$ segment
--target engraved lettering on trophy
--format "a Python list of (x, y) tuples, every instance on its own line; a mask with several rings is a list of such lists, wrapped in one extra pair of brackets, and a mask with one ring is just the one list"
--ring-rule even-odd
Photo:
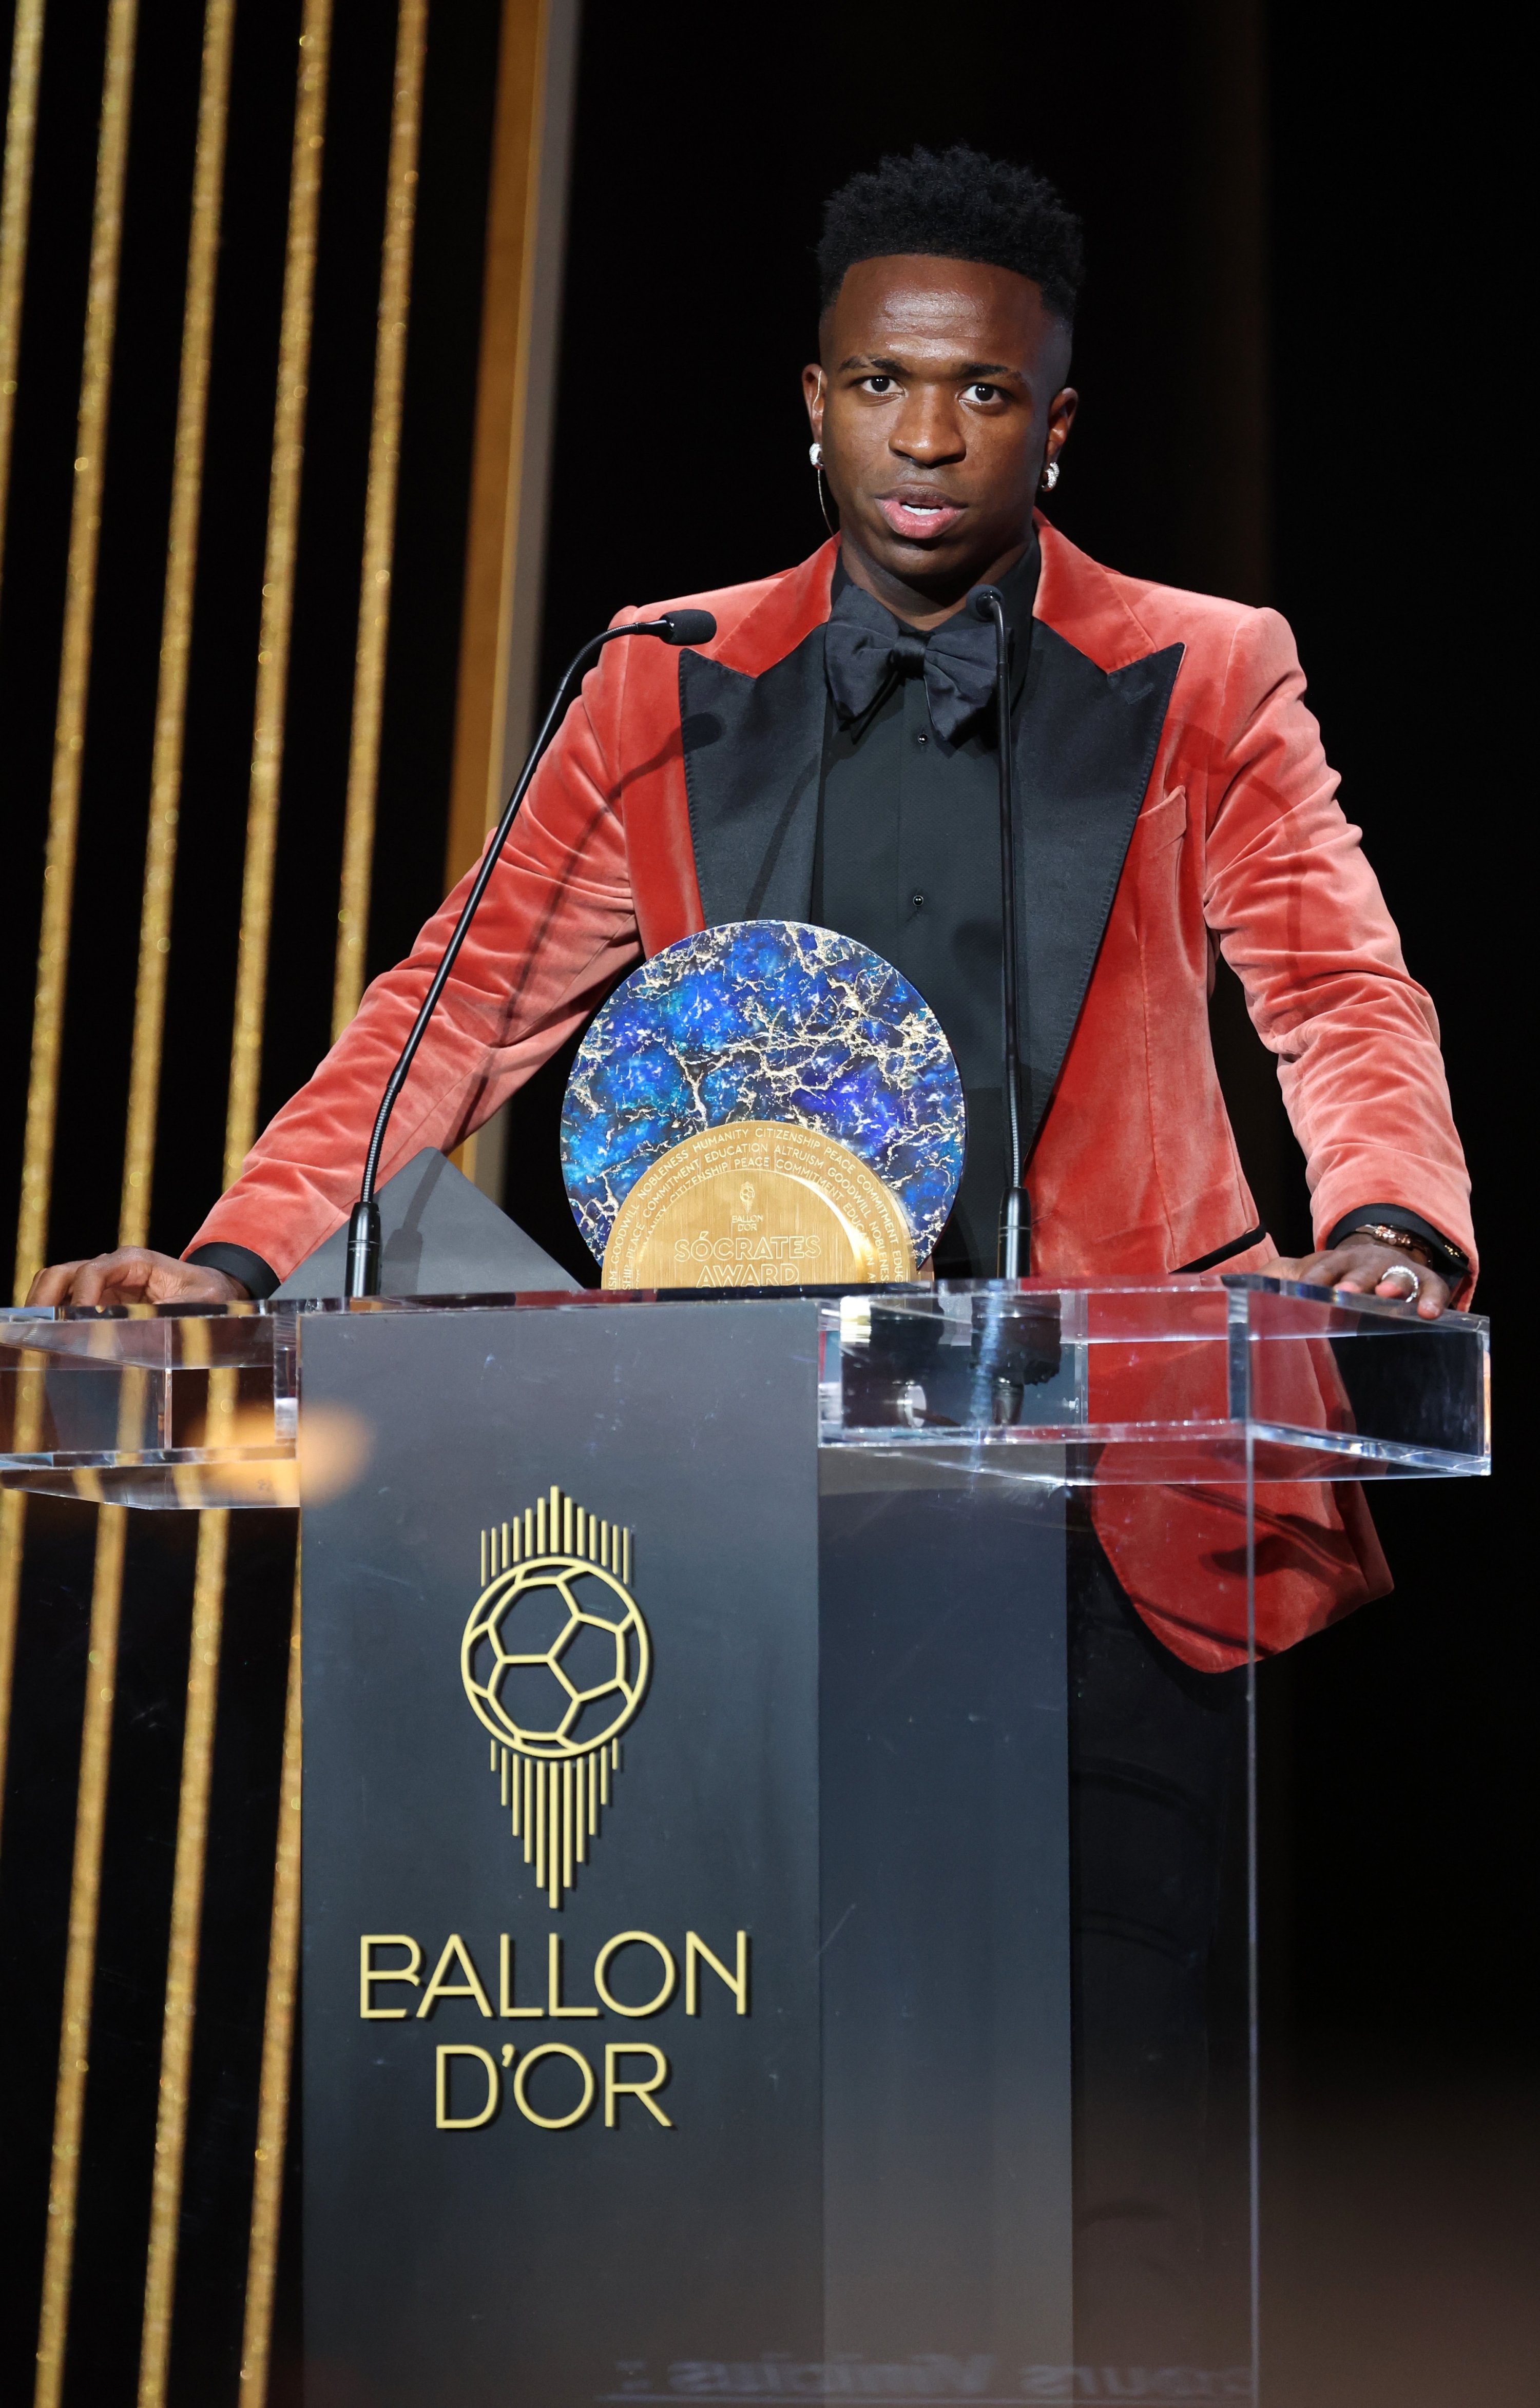
[(713, 1287), (900, 1281), (914, 1277), (914, 1240), (899, 1197), (848, 1148), (822, 1132), (786, 1125), (738, 1123), (707, 1129), (680, 1142), (641, 1175), (616, 1213), (604, 1255), (603, 1283), (609, 1288), (644, 1288), (669, 1283)]

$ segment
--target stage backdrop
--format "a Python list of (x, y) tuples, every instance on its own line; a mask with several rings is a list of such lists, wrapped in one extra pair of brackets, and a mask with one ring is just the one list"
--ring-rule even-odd
[[(0, 221), (0, 714), (7, 940), (0, 953), (0, 1231), (20, 1297), (42, 1261), (130, 1241), (178, 1251), (259, 1129), (479, 848), (530, 713), (577, 18), (573, 0), (18, 0), (0, 23), (9, 70)], [(298, 1726), (293, 1674), (294, 1517), (142, 1516), (6, 1497), (0, 1506), (0, 2050), (10, 2071), (0, 2105), (0, 2395), (19, 2402), (260, 2402), (267, 2396), (295, 1993)]]
[[(1483, 1305), (1500, 1311), (1503, 1259), (1528, 1260), (1529, 1183), (1504, 1161), (1524, 1128), (1485, 953), (1489, 892), (1528, 860), (1526, 719), (1498, 700), (1525, 676), (1512, 434), (1488, 396), (1524, 388), (1508, 366), (1519, 94), (1498, 20), (1420, 47), (1270, 0), (1113, 0), (1077, 14), (1019, 5), (961, 29), (914, 0), (842, 0), (817, 16), (583, 0), (566, 269), (561, 248), (577, 0), (0, 0), (7, 109), (0, 239), (0, 840), (8, 917), (0, 960), (0, 1244), (20, 1266), (135, 1233), (180, 1248), (250, 1130), (309, 1071), (366, 969), (393, 959), (476, 848), (542, 688), (578, 640), (621, 604), (784, 566), (821, 537), (794, 377), (812, 348), (818, 199), (885, 150), (964, 138), (1044, 165), (1087, 218), (1091, 260), (1075, 366), (1086, 398), (1053, 515), (1114, 566), (1283, 608), (1414, 967), (1438, 998), (1485, 1245)], [(0, 2397), (221, 2408), (262, 2399), (275, 2264), (280, 2305), (269, 2398), (293, 2399), (279, 2233), (294, 1888), (296, 1729), (286, 1716), (295, 1530), (281, 1516), (122, 1521), (80, 1503), (0, 1518)], [(1270, 2070), (1297, 2043), (1298, 2095), (1321, 2103), (1264, 2162), (1287, 2172), (1270, 2229), (1302, 2236), (1267, 2311), (1279, 2408), (1346, 2408), (1371, 2298), (1386, 2362), (1452, 2396), (1468, 2377), (1530, 2160), (1505, 2188), (1446, 2156), (1360, 2194), (1339, 2177), (1391, 2047), (1474, 2068), (1445, 2120), (1499, 2154), (1527, 2133), (1505, 2067), (1528, 2036), (1519, 1849), (1532, 1824), (1533, 1617), (1494, 1540), (1502, 1484), (1458, 1498), (1408, 1486), (1378, 1505), (1399, 1593), (1275, 1666), (1262, 1691)], [(1287, 1246), (1305, 1236), (1303, 1184), (1272, 1075), (1221, 973), (1216, 1045), (1262, 1216)], [(514, 1111), (512, 1200), (547, 1246), (573, 1244), (553, 1159), (559, 1061)], [(1477, 341), (1482, 414), (1449, 411), (1448, 382)], [(1468, 2262), (1466, 2324), (1439, 2304)], [(470, 1167), (496, 1191), (498, 1139)]]

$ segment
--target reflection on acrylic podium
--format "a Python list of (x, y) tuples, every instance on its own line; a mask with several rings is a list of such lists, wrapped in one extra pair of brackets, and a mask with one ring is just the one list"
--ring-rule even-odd
[(1253, 1637), (1291, 1531), (1330, 1555), (1336, 1484), (1487, 1469), (1485, 1325), (1249, 1279), (1058, 1288), (975, 1285), (795, 1297), (542, 1295), (8, 1318), (3, 1358), (9, 1484), (149, 1506), (304, 1502), (305, 1803), (302, 2128), (305, 2354), (312, 2396), (386, 2408), (608, 2401), (1253, 2399), (1256, 2324)]

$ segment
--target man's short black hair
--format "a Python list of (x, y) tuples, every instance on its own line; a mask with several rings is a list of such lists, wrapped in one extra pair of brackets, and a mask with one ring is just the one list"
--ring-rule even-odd
[(954, 258), (1008, 268), (1038, 283), (1048, 310), (1072, 323), (1084, 271), (1082, 225), (1049, 181), (1029, 167), (994, 160), (959, 144), (938, 155), (917, 147), (909, 157), (885, 156), (876, 171), (856, 175), (828, 200), (816, 255), (821, 278), (821, 309), (831, 304), (849, 266), (869, 258), (914, 254)]

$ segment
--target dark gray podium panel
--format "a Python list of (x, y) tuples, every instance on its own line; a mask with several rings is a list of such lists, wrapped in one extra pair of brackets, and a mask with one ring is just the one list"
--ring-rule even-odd
[(1022, 2370), (1072, 2362), (1070, 1885), (1064, 1491), (930, 1472), (922, 1458), (828, 1452), (821, 1508), (821, 1784), (827, 2360), (896, 2361), (916, 2390), (925, 2364), (948, 2358), (988, 2395), (1021, 2396)]
[[(1019, 2397), (1024, 2367), (1071, 2359), (1068, 1899), (1061, 1498), (826, 1454), (819, 1500), (814, 1306), (769, 1302), (320, 1318), (303, 1326), (302, 1412), (343, 1408), (369, 1425), (369, 1464), (349, 1495), (305, 1510), (304, 2281), (309, 2397), (361, 2408), (560, 2408), (602, 2400), (819, 2395)], [(461, 1638), (482, 1586), (482, 1541), (553, 1490), (632, 1538), (629, 1586), (651, 1640), (651, 1676), (571, 1886), (537, 1885), (498, 1756), (461, 1682)], [(747, 1934), (748, 2014), (735, 2007), (739, 1932)]]
[[(304, 1526), (306, 1797), (303, 2134), (307, 2358), (316, 2392), (331, 2375), (368, 2408), (422, 2408), (431, 2401), (559, 2408), (617, 2390), (626, 2364), (821, 2350), (817, 1799), (817, 1615), (814, 1307), (790, 1302), (736, 1310), (673, 1308), (361, 1316), (304, 1326), (301, 1410), (334, 1402), (365, 1412), (375, 1440), (365, 1478), (343, 1500), (307, 1510)], [(460, 1678), (460, 1638), (480, 1589), (479, 1531), (536, 1505), (554, 1484), (589, 1512), (634, 1533), (632, 1588), (652, 1637), (653, 1670), (586, 1863), (556, 1913), (535, 1886)], [(560, 1939), (564, 2006), (594, 2006), (597, 1952), (631, 1929), (655, 1934), (681, 1970), (674, 1998), (655, 2015), (504, 2019), (499, 2014), (499, 1935), (511, 1940), (513, 2004), (549, 2004), (550, 1937)], [(523, 2052), (550, 2042), (581, 2050), (599, 2093), (584, 2121), (558, 2131), (532, 2124), (511, 2094)], [(436, 2129), (436, 2050), (482, 2046), (497, 2065), (500, 2109), (482, 2129)], [(424, 1953), (419, 1987), (378, 1985), (374, 2002), (409, 2007), (402, 2022), (360, 2019), (360, 1935), (408, 1934)], [(666, 2130), (634, 2095), (603, 2114), (605, 2046), (640, 2043), (667, 2056)], [(734, 1971), (738, 1929), (750, 1932), (750, 2014), (699, 1961), (698, 2015), (684, 2014), (683, 1960), (691, 1929)], [(442, 1997), (425, 2020), (414, 2012), (451, 1933), (460, 1935), (496, 2017), (468, 1997)], [(542, 2060), (525, 2089), (535, 2111), (557, 2118), (583, 2097), (580, 2069), (561, 2057)], [(661, 1959), (639, 1943), (612, 1964), (612, 1994), (640, 2004), (656, 1988)], [(473, 2115), (487, 2094), (479, 2059), (449, 2060), (450, 2112)], [(647, 2079), (651, 2060), (621, 2059), (620, 2079)]]

